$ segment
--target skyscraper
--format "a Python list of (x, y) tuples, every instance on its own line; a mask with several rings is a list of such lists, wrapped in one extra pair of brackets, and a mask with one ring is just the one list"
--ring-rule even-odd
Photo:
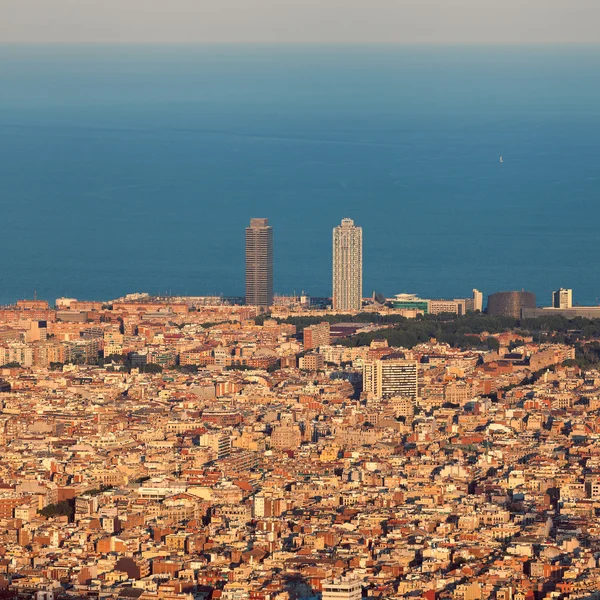
[(246, 229), (246, 304), (254, 306), (267, 307), (273, 305), (273, 236), (272, 227), (268, 225), (268, 218), (252, 218), (249, 225)]
[(552, 307), (561, 309), (572, 308), (572, 289), (559, 288), (561, 289), (552, 292)]
[(359, 310), (362, 306), (362, 228), (355, 226), (353, 220), (344, 218), (339, 226), (333, 228), (333, 310)]

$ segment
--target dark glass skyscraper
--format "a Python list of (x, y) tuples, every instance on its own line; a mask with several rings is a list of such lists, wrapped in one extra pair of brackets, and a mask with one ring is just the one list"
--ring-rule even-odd
[(246, 228), (246, 304), (255, 306), (268, 307), (273, 304), (273, 236), (272, 227), (268, 225), (268, 218), (251, 218), (250, 226)]

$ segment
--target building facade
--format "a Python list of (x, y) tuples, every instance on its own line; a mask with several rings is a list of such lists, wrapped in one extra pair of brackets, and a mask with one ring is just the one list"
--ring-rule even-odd
[(363, 369), (363, 391), (368, 395), (374, 398), (383, 398), (400, 397), (415, 398), (418, 394), (418, 365), (416, 360), (407, 360), (394, 355), (390, 355), (381, 359), (365, 361)]
[(312, 371), (316, 371), (324, 368), (324, 358), (322, 354), (316, 353), (309, 353), (299, 359), (299, 368), (302, 370)]
[(393, 309), (414, 310), (418, 313), (427, 314), (429, 313), (429, 300), (420, 298), (414, 294), (409, 294), (404, 293), (400, 294), (397, 294), (392, 302)]
[(303, 341), (304, 349), (307, 350), (323, 346), (328, 346), (331, 340), (330, 329), (330, 325), (327, 321), (322, 323), (306, 327), (303, 331)]
[(448, 300), (438, 299), (440, 300), (429, 300), (429, 305), (428, 314), (440, 314), (449, 313), (461, 316), (466, 313), (466, 300), (462, 299)]
[(572, 308), (572, 289), (559, 288), (561, 289), (552, 292), (552, 307), (554, 308), (565, 309)]
[(268, 218), (252, 218), (249, 225), (246, 229), (245, 241), (246, 257), (246, 304), (254, 306), (267, 307), (273, 305), (273, 234), (272, 227), (268, 225)]
[(476, 311), (482, 312), (483, 310), (483, 293), (476, 289), (473, 289), (473, 310)]
[(579, 317), (589, 319), (596, 319), (600, 318), (600, 306), (575, 306), (577, 307), (565, 308), (562, 309), (550, 307), (538, 308), (526, 308), (522, 309), (522, 314), (523, 318), (537, 318), (552, 315), (558, 315), (568, 319), (574, 319)]
[(362, 596), (362, 585), (359, 579), (351, 577), (343, 577), (341, 578), (328, 581), (323, 583), (322, 600), (361, 600)]
[(362, 228), (355, 226), (353, 220), (346, 218), (340, 224), (333, 229), (333, 308), (338, 311), (351, 310), (360, 310), (362, 306)]
[(510, 291), (508, 292), (499, 292), (489, 295), (488, 300), (487, 311), (490, 316), (504, 316), (517, 318), (521, 318), (522, 309), (534, 309), (536, 306), (536, 298), (534, 293), (525, 291)]

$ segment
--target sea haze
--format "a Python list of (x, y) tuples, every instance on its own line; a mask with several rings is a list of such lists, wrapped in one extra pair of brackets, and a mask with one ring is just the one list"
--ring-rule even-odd
[(553, 288), (572, 286), (576, 303), (595, 303), (600, 295), (598, 225), (600, 218), (600, 49), (596, 47), (552, 48), (301, 47), (2, 47), (0, 54), (0, 304), (34, 295), (51, 300), (62, 295), (106, 300), (130, 292), (240, 295), (244, 288), (244, 228), (251, 217), (268, 217), (275, 230), (275, 292), (329, 295), (331, 288), (331, 228), (346, 216), (364, 229), (364, 294), (413, 292), (425, 297), (465, 297), (475, 286), (487, 294), (504, 289), (531, 289), (545, 305)]

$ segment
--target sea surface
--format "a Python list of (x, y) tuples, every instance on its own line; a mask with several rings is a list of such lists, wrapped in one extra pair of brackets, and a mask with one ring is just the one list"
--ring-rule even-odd
[(600, 47), (449, 48), (441, 47), (202, 47), (0, 46), (0, 304), (36, 295), (52, 301), (61, 295), (86, 299), (111, 299), (130, 292), (242, 295), (244, 290), (244, 229), (251, 217), (268, 217), (274, 229), (276, 293), (331, 294), (331, 229), (347, 216), (364, 228), (364, 294), (413, 292), (423, 297), (466, 297), (474, 286), (485, 293), (522, 288), (536, 292), (539, 305), (548, 304), (553, 288), (573, 287), (575, 303), (596, 304), (600, 293)]

